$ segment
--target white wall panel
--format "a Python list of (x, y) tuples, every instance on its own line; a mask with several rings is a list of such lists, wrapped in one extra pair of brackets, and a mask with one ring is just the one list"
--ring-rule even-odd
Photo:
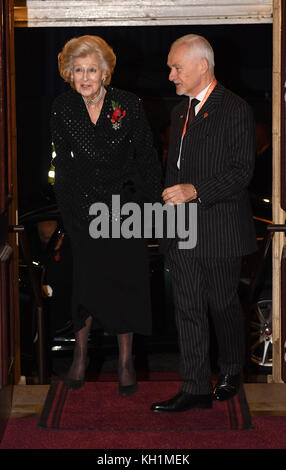
[(94, 24), (101, 26), (156, 25), (213, 24), (252, 23), (272, 23), (273, 1), (265, 0), (243, 0), (239, 1), (229, 0), (25, 0), (15, 0), (15, 26), (43, 27), (56, 26), (89, 26)]

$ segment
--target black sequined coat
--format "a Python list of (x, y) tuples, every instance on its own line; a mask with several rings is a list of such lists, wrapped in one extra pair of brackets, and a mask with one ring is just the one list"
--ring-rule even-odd
[(132, 93), (108, 87), (97, 124), (92, 123), (81, 95), (72, 89), (56, 98), (52, 107), (51, 132), (56, 154), (54, 161), (55, 169), (55, 193), (66, 231), (70, 236), (73, 254), (73, 289), (72, 312), (75, 332), (84, 326), (86, 319), (91, 313), (98, 325), (110, 334), (132, 332), (151, 334), (151, 309), (148, 253), (145, 239), (107, 238), (94, 239), (89, 234), (89, 224), (92, 217), (88, 214), (92, 203), (103, 202), (111, 209), (112, 195), (120, 195), (121, 203), (132, 201), (139, 203), (161, 201), (160, 164), (153, 146), (152, 134), (144, 113), (141, 100)]
[[(159, 202), (161, 193), (160, 178), (160, 165), (153, 144), (152, 134), (145, 116), (141, 100), (133, 94), (125, 91), (107, 87), (107, 91), (100, 116), (96, 124), (92, 123), (81, 95), (72, 89), (56, 98), (53, 105), (51, 123), (52, 138), (55, 146), (56, 156), (54, 163), (56, 171), (54, 188), (66, 230), (71, 233), (73, 222), (80, 220), (89, 220), (89, 207), (96, 202), (103, 202), (110, 206), (112, 195), (120, 194), (122, 203), (130, 200)], [(112, 122), (115, 109), (120, 109), (122, 117), (117, 122)]]

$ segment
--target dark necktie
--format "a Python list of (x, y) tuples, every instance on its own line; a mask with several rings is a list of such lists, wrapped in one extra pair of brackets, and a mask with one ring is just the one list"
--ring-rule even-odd
[(190, 125), (193, 120), (195, 116), (195, 108), (196, 106), (200, 101), (195, 98), (194, 97), (191, 101), (190, 106), (188, 117), (187, 126), (187, 130), (189, 129)]

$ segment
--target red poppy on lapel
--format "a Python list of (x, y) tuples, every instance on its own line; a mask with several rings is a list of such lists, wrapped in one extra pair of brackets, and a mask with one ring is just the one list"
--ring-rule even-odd
[(208, 113), (204, 113), (203, 117), (205, 118), (208, 117)]

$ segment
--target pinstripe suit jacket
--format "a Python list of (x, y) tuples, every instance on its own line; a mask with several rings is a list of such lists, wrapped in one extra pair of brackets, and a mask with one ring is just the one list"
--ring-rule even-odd
[[(171, 137), (167, 161), (166, 180), (166, 187), (181, 183), (192, 183), (197, 190), (199, 199), (195, 201), (198, 205), (198, 221), (197, 246), (189, 252), (194, 256), (223, 257), (246, 255), (256, 250), (256, 237), (247, 188), (252, 176), (255, 157), (255, 124), (251, 108), (244, 100), (217, 83), (213, 91), (194, 119), (185, 135), (182, 146), (180, 171), (177, 166), (181, 137), (188, 107), (188, 98), (180, 102), (173, 110), (171, 124)], [(161, 248), (166, 252), (174, 241), (164, 239)]]

